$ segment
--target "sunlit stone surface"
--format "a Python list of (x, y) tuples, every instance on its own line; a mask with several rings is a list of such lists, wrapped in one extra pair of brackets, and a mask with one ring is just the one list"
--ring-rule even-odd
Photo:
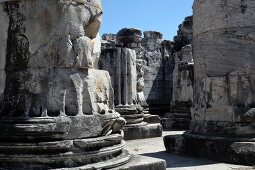
[(44, 169), (61, 168), (82, 167), (82, 169), (111, 167), (115, 167), (130, 161), (130, 155), (123, 148), (125, 144), (120, 131), (125, 124), (125, 120), (113, 110), (114, 102), (113, 90), (109, 72), (95, 69), (100, 55), (101, 45), (100, 38), (98, 34), (102, 16), (101, 0), (72, 0), (67, 1), (47, 0), (24, 0), (18, 1), (12, 0), (0, 2), (0, 97), (0, 167), (10, 169)]
[(162, 127), (160, 124), (160, 120), (158, 116), (153, 116), (149, 114), (148, 110), (144, 110), (143, 106), (145, 102), (144, 91), (144, 85), (143, 72), (137, 59), (137, 52), (141, 47), (141, 34), (140, 30), (129, 28), (124, 28), (117, 33), (117, 35), (111, 34), (104, 34), (102, 37), (102, 52), (101, 56), (99, 60), (99, 69), (110, 71), (109, 72), (112, 78), (112, 83), (114, 86), (115, 110), (120, 113), (123, 118), (127, 121), (126, 126), (123, 128), (124, 132), (124, 138), (128, 140), (148, 138), (154, 137), (158, 137), (162, 135)]
[(255, 106), (255, 55), (254, 26), (255, 1), (249, 0), (224, 1), (218, 0), (210, 1), (202, 0), (195, 0), (193, 7), (194, 12), (193, 37), (194, 75), (195, 82), (194, 85), (194, 96), (192, 116), (192, 121), (190, 129), (186, 134), (176, 140), (171, 137), (166, 137), (165, 142), (167, 150), (177, 152), (185, 152), (194, 155), (206, 157), (222, 161), (243, 164), (253, 165), (255, 161), (255, 144), (254, 140), (255, 134), (254, 124), (255, 118), (255, 114), (254, 110)]

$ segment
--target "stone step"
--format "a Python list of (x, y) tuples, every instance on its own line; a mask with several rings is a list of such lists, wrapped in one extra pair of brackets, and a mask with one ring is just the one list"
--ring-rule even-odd
[(201, 157), (210, 159), (226, 163), (240, 164), (247, 165), (254, 165), (255, 161), (255, 143), (253, 138), (230, 137), (220, 136), (213, 136), (186, 134), (181, 135), (170, 135), (164, 137), (164, 142), (167, 152), (179, 154), (185, 154), (190, 156)]
[(127, 125), (132, 124), (137, 124), (143, 122), (144, 118), (140, 118), (136, 119), (126, 119), (127, 123)]
[(127, 140), (141, 139), (157, 137), (161, 137), (162, 135), (162, 131), (163, 129), (161, 124), (157, 123), (158, 124), (149, 124), (142, 126), (126, 126), (123, 128), (124, 134), (124, 139)]
[(145, 156), (136, 155), (132, 155), (130, 162), (126, 164), (116, 168), (110, 169), (113, 170), (166, 170), (166, 164), (165, 160), (154, 158), (149, 157)]
[(134, 119), (143, 118), (144, 116), (144, 114), (132, 114), (128, 115), (122, 115), (123, 118), (128, 119)]
[(160, 123), (160, 117), (157, 115), (148, 115), (144, 117), (144, 120), (145, 122), (153, 124), (154, 123)]

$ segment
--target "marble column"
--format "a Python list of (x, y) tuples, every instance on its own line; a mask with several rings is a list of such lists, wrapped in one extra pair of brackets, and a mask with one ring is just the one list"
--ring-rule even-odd
[[(171, 140), (171, 138), (165, 138), (167, 150), (184, 152), (221, 161), (240, 164), (253, 165), (255, 161), (255, 130), (254, 126), (255, 120), (255, 50), (254, 31), (255, 25), (253, 21), (255, 20), (255, 1), (251, 0), (224, 1), (218, 0), (210, 1), (195, 0), (193, 7), (194, 15), (193, 22), (193, 40), (194, 70), (194, 102), (193, 106), (191, 127), (182, 137), (177, 140)], [(182, 148), (177, 146), (182, 143)]]
[[(138, 111), (137, 106), (137, 101), (136, 78), (136, 55), (135, 51), (127, 48), (115, 47), (116, 48), (103, 49), (99, 62), (99, 68), (103, 70), (108, 70), (112, 78), (112, 84), (114, 84), (115, 98), (115, 110), (119, 112), (127, 121), (127, 124), (133, 124), (140, 123), (143, 121), (141, 112)], [(136, 118), (130, 119), (128, 118), (130, 114), (139, 114), (140, 119), (134, 119)]]
[[(143, 75), (141, 67), (137, 67), (137, 53), (141, 48), (141, 31), (136, 29), (123, 29), (118, 32), (116, 36), (112, 34), (105, 34), (102, 38), (102, 52), (99, 64), (99, 68), (104, 70), (108, 70), (112, 78), (112, 84), (114, 84), (115, 98), (115, 110), (121, 114), (121, 116), (128, 122), (124, 128), (124, 136), (126, 140), (135, 139), (140, 139), (144, 138), (157, 137), (162, 135), (162, 128), (159, 117), (150, 115), (147, 110), (145, 111), (141, 106), (145, 101), (144, 97), (143, 90), (144, 85), (142, 81), (143, 77), (141, 76)], [(149, 122), (143, 120), (145, 119)]]
[(98, 32), (101, 23), (102, 9), (100, 0), (78, 0), (68, 1), (46, 0), (0, 0), (0, 34), (1, 38), (0, 47), (0, 169), (56, 169), (60, 168), (97, 169), (115, 167), (127, 163), (131, 157), (127, 151), (123, 150), (125, 143), (121, 134), (121, 129), (125, 125), (125, 121), (118, 113), (113, 110), (113, 91), (109, 73), (106, 71), (94, 69), (101, 48), (101, 44)]

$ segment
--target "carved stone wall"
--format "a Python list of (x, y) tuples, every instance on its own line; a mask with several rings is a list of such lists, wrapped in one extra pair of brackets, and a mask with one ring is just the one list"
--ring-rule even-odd
[(165, 115), (168, 119), (166, 121), (166, 128), (173, 129), (183, 129), (181, 130), (189, 129), (189, 127), (191, 120), (191, 110), (193, 103), (193, 95), (194, 73), (194, 65), (191, 45), (186, 45), (188, 46), (183, 47), (181, 51), (179, 52), (174, 53), (174, 55), (175, 67), (173, 73), (173, 94), (171, 102), (171, 107), (170, 112)]

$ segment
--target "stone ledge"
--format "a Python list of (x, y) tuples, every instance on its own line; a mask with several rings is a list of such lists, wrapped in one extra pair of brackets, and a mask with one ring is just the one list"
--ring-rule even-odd
[[(117, 167), (126, 163), (130, 160), (130, 155), (127, 151), (123, 150), (124, 145), (125, 147), (125, 143), (123, 140), (121, 144), (103, 148), (97, 150), (87, 151), (76, 148), (68, 152), (62, 153), (57, 152), (41, 154), (30, 154), (32, 153), (24, 154), (15, 154), (17, 153), (11, 154), (12, 153), (6, 154), (0, 154), (0, 168), (7, 169), (16, 169), (21, 170), (26, 169), (30, 170), (31, 169), (51, 169), (68, 167), (65, 169), (80, 169), (89, 170), (93, 167), (96, 167), (96, 169)], [(75, 166), (77, 168), (71, 168)]]
[(164, 137), (164, 142), (167, 152), (179, 154), (183, 154), (197, 157), (201, 157), (210, 159), (227, 163), (239, 164), (248, 165), (254, 165), (255, 161), (255, 142), (249, 140), (245, 141), (247, 138), (239, 139), (241, 138), (225, 137), (209, 136), (184, 134), (182, 135), (170, 135)]
[(68, 168), (54, 169), (57, 170), (87, 170), (104, 169), (109, 169), (117, 167), (116, 170), (119, 170), (119, 168), (118, 166), (120, 166), (129, 162), (131, 161), (132, 155), (130, 155), (128, 151), (124, 150), (122, 154), (115, 158), (105, 161), (93, 164), (91, 164), (79, 167), (73, 168)]
[(150, 124), (157, 123), (161, 123), (160, 118), (158, 115), (154, 115), (146, 114), (144, 117), (144, 121)]
[(130, 162), (124, 165), (117, 168), (110, 169), (113, 170), (166, 170), (166, 164), (165, 160), (153, 158), (144, 156), (132, 155)]
[(161, 137), (162, 135), (162, 125), (158, 123), (156, 124), (149, 124), (142, 126), (130, 126), (126, 127), (126, 125), (123, 129), (124, 133), (124, 139), (127, 140), (141, 139), (157, 137)]

